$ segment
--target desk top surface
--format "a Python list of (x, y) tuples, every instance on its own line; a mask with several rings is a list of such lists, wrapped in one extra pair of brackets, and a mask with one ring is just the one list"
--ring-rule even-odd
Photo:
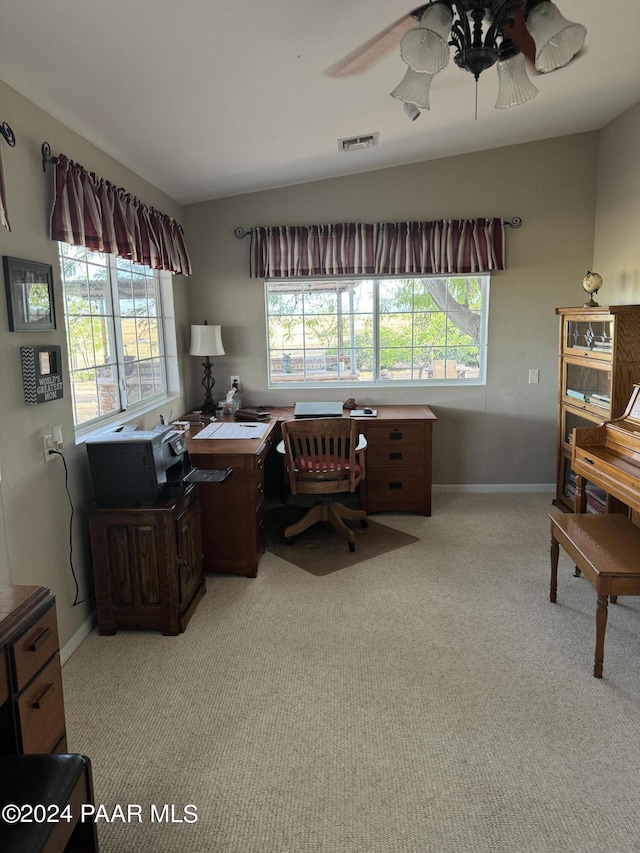
[[(273, 431), (280, 422), (293, 419), (293, 407), (270, 408), (271, 419), (266, 424), (268, 428), (264, 434), (258, 439), (206, 439), (194, 440), (194, 436), (206, 425), (192, 424), (190, 430), (184, 434), (190, 456), (207, 455), (221, 453), (232, 455), (253, 455), (261, 453), (265, 445), (269, 440)], [(394, 421), (405, 422), (434, 422), (438, 419), (427, 405), (384, 405), (374, 407), (377, 411), (377, 417), (366, 416), (355, 418), (362, 425), (366, 423), (389, 423)], [(224, 422), (234, 422), (233, 415), (226, 415), (218, 419)], [(350, 410), (343, 410), (343, 417), (350, 417)]]

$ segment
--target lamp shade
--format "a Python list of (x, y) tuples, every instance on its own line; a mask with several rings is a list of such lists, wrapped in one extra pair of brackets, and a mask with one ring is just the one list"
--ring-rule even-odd
[(390, 93), (392, 97), (398, 98), (406, 103), (414, 104), (421, 109), (430, 109), (430, 100), (429, 96), (431, 84), (433, 79), (434, 74), (416, 72), (412, 68), (408, 68), (406, 73), (403, 79), (394, 90)]
[(521, 104), (537, 95), (539, 91), (530, 80), (527, 74), (524, 57), (520, 52), (508, 58), (500, 61), (496, 64), (499, 82), (499, 89), (495, 108), (506, 108)]
[(449, 60), (448, 34), (452, 23), (452, 11), (447, 7), (440, 4), (435, 4), (428, 7), (422, 17), (420, 27), (416, 27), (405, 34), (401, 41), (401, 57), (414, 71), (435, 74), (446, 66)]
[(221, 335), (221, 325), (191, 325), (191, 333), (190, 354), (197, 356), (215, 356), (224, 355), (225, 353)]
[(569, 21), (562, 15), (553, 2), (545, 0), (531, 10), (526, 18), (526, 26), (536, 45), (535, 67), (539, 72), (549, 72), (565, 65), (579, 52), (584, 43), (587, 31), (583, 25)]

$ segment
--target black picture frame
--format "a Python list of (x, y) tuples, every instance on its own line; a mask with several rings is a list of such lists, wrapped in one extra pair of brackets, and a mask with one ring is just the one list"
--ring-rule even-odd
[(7, 256), (3, 256), (3, 263), (8, 315), (9, 330), (21, 332), (27, 331), (42, 332), (56, 329), (55, 310), (53, 288), (53, 270), (51, 265)]
[(20, 351), (23, 379), (24, 399), (27, 406), (63, 398), (63, 384), (61, 346), (57, 345), (48, 345), (28, 346), (20, 346)]

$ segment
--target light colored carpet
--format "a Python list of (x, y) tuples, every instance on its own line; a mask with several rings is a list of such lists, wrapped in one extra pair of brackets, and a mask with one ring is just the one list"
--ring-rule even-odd
[[(120, 632), (114, 637), (90, 636), (63, 668), (69, 747), (92, 756), (97, 802), (143, 805), (143, 823), (100, 824), (101, 853), (536, 853), (629, 853), (640, 850), (640, 611), (638, 599), (625, 598), (610, 607), (603, 680), (592, 678), (596, 594), (584, 578), (574, 579), (569, 559), (561, 552), (557, 605), (549, 604), (549, 495), (435, 495), (433, 517), (380, 514), (375, 520), (420, 538), (413, 544), (318, 578), (267, 552), (256, 579), (211, 575), (207, 592), (185, 634), (171, 639), (154, 632)], [(199, 820), (191, 824), (151, 824), (148, 812), (151, 804), (197, 805)]]

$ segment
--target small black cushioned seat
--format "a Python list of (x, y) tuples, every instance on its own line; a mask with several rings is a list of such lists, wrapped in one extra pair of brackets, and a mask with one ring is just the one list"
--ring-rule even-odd
[(9, 803), (19, 807), (26, 805), (58, 808), (48, 810), (45, 814), (57, 817), (70, 802), (72, 819), (69, 823), (65, 820), (52, 822), (42, 821), (8, 823), (0, 818), (0, 850), (4, 853), (39, 853), (43, 851), (81, 851), (85, 853), (94, 853), (98, 850), (95, 826), (92, 818), (83, 823), (79, 821), (81, 803), (93, 802), (93, 790), (91, 766), (88, 757), (78, 754), (30, 754), (26, 755), (0, 755), (0, 809)]

